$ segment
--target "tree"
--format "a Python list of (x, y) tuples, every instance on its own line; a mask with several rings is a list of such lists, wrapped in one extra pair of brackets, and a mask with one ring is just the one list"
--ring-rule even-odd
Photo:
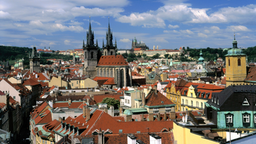
[(146, 58), (148, 56), (144, 53), (142, 54), (143, 58)]
[(159, 55), (161, 54), (157, 53), (151, 57), (154, 59), (157, 59), (161, 56)]
[(103, 99), (101, 103), (106, 103), (109, 109), (110, 106), (114, 106), (114, 109), (118, 109), (120, 107), (120, 103), (119, 100), (117, 100), (113, 98), (111, 98), (107, 97)]
[(141, 56), (139, 52), (137, 56), (139, 58), (141, 58)]
[(164, 57), (167, 58), (168, 58), (169, 54), (164, 54)]
[(127, 59), (128, 55), (127, 53), (123, 53), (122, 55), (125, 59), (126, 57)]

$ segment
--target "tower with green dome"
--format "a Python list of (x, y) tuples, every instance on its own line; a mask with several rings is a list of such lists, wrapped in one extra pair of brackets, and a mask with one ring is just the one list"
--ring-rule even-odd
[(202, 50), (200, 50), (200, 56), (198, 60), (198, 64), (203, 64), (204, 62), (203, 53), (202, 55)]
[(245, 79), (247, 75), (246, 66), (246, 56), (243, 52), (242, 54), (242, 50), (237, 47), (237, 41), (234, 34), (234, 39), (232, 45), (233, 43), (233, 48), (229, 50), (228, 51), (227, 55), (224, 57), (226, 57), (225, 61), (226, 59), (225, 65), (226, 63), (226, 87), (230, 86), (231, 85), (236, 85), (243, 84)]

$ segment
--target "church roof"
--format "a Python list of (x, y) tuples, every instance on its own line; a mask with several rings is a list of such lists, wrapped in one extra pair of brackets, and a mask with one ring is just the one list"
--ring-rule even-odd
[(101, 56), (101, 57), (98, 63), (98, 66), (128, 66), (128, 64), (122, 55), (110, 55), (106, 56)]

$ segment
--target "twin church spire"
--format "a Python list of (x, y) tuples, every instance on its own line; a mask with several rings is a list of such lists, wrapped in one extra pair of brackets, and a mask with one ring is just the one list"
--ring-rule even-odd
[[(104, 45), (104, 41), (103, 39), (102, 45), (103, 51), (103, 55), (116, 55), (116, 53), (117, 43), (115, 39), (115, 44), (113, 44), (113, 35), (111, 31), (110, 24), (110, 22), (108, 22), (108, 29), (106, 33), (106, 45)], [(86, 45), (84, 39), (83, 42), (83, 49), (88, 48), (98, 48), (98, 42), (96, 39), (96, 44), (94, 44), (94, 32), (92, 30), (91, 26), (91, 22), (89, 19), (89, 28), (87, 34), (87, 41)]]

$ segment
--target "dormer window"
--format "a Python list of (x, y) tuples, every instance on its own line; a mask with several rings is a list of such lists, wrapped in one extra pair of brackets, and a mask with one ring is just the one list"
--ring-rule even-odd
[(242, 106), (249, 106), (250, 105), (248, 100), (246, 99), (248, 98), (245, 98), (242, 104)]

